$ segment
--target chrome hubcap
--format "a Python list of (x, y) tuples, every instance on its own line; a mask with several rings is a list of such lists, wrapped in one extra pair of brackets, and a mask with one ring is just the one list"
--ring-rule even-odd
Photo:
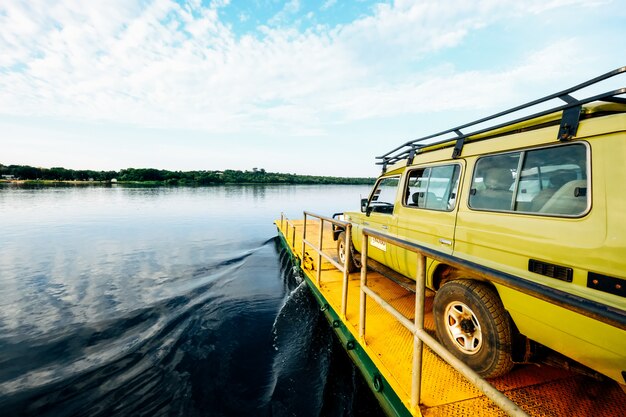
[(466, 354), (472, 355), (477, 353), (480, 349), (482, 345), (482, 333), (480, 325), (474, 313), (468, 306), (463, 303), (457, 301), (451, 303), (446, 307), (444, 315), (445, 319), (446, 329), (449, 336), (459, 350)]

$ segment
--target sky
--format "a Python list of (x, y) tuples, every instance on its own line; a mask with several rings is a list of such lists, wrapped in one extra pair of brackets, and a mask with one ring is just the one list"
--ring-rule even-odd
[(81, 0), (1, 0), (0, 5), (0, 163), (78, 169), (113, 170), (144, 167), (173, 170), (264, 169), (271, 172), (358, 177), (379, 175), (374, 158), (405, 142), (550, 94), (626, 64), (626, 0), (458, 0), (384, 1), (354, 0), (216, 0), (210, 1), (134, 0), (85, 1)]

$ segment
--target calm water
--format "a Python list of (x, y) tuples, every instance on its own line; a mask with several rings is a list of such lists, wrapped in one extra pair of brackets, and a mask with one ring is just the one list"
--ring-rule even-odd
[(0, 408), (2, 415), (73, 416), (339, 416), (382, 415), (371, 393), (335, 339), (308, 291), (276, 241), (273, 221), (283, 211), (291, 218), (301, 218), (303, 209), (325, 214), (358, 207), (359, 198), (370, 190), (362, 186), (244, 186), (191, 188), (58, 187), (30, 188), (0, 185)]

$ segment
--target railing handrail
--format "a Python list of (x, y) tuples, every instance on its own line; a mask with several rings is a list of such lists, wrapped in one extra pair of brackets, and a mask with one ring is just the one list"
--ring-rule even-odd
[[(288, 231), (290, 226), (291, 226), (292, 230), (292, 246), (295, 247), (295, 238), (296, 228), (295, 224), (288, 219), (282, 211), (281, 214), (281, 222), (280, 226), (281, 230), (284, 228), (284, 224), (286, 224), (286, 231)], [(284, 230), (283, 233), (284, 233), (286, 238), (288, 238)]]
[(329, 255), (325, 253), (319, 248), (316, 247), (313, 243), (308, 240), (305, 239), (304, 242), (315, 250), (325, 259), (331, 263), (335, 268), (342, 272), (343, 270), (343, 266), (337, 262)]
[(594, 319), (626, 331), (626, 311), (591, 300), (534, 282), (461, 258), (438, 251), (412, 242), (388, 235), (372, 229), (364, 228), (363, 231), (369, 235), (389, 242), (400, 247), (414, 252), (418, 251), (433, 259), (462, 269), (469, 270), (491, 281), (525, 293), (532, 296)]
[[(426, 279), (426, 252), (431, 252), (431, 250), (404, 240), (380, 233), (368, 228), (361, 229), (362, 237), (362, 251), (360, 323), (359, 338), (365, 342), (366, 295), (373, 299), (399, 321), (401, 325), (411, 332), (414, 337), (411, 396), (411, 407), (417, 407), (420, 401), (421, 391), (422, 356), (422, 344), (424, 343), (442, 358), (446, 362), (471, 382), (475, 387), (481, 391), (499, 407), (510, 416), (519, 417), (528, 417), (528, 414), (510, 399), (478, 374), (460, 359), (456, 357), (447, 349), (425, 331), (424, 326), (424, 299)], [(369, 236), (373, 236), (382, 240), (395, 244), (416, 253), (418, 257), (418, 268), (416, 280), (415, 311), (415, 319), (413, 323), (379, 295), (367, 286), (367, 257)]]
[(322, 219), (336, 225), (344, 226), (345, 227), (352, 224), (350, 222), (339, 220), (329, 217), (306, 211), (304, 211), (304, 215)]

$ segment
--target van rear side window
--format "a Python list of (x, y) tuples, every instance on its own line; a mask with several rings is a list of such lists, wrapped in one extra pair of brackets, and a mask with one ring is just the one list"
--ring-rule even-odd
[(454, 209), (456, 200), (460, 169), (459, 164), (448, 165), (424, 168), (411, 171), (408, 176), (404, 202), (406, 206), (411, 207), (443, 211), (449, 211)]
[(587, 147), (583, 144), (574, 144), (489, 156), (480, 158), (476, 164), (469, 201), (470, 207), (477, 210), (508, 211), (554, 216), (579, 216), (586, 212), (589, 205), (590, 197), (587, 164)]

